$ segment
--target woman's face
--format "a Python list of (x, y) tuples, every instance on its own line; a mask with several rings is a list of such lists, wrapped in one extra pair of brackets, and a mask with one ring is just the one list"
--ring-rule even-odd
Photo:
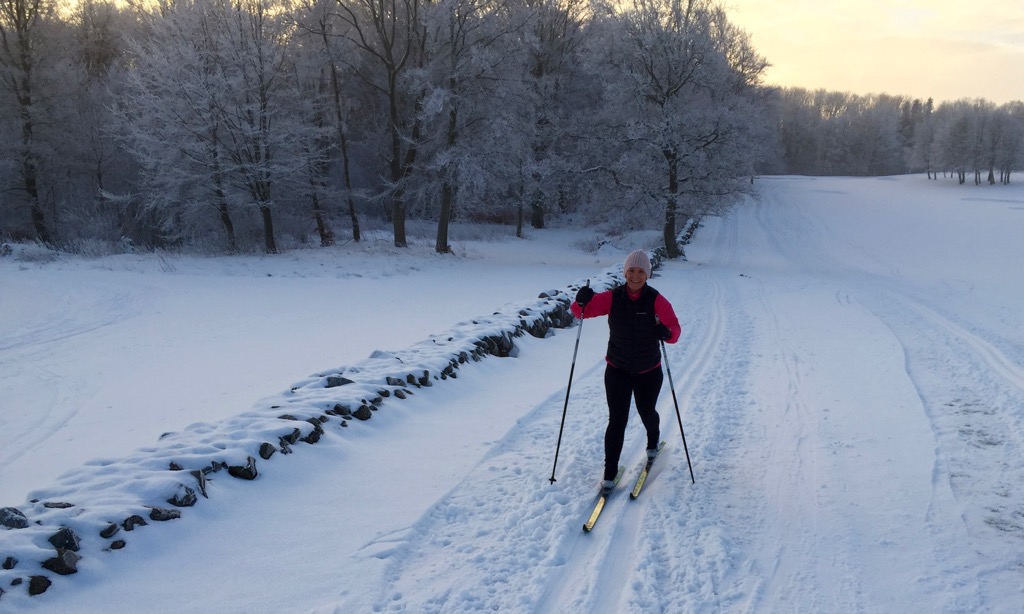
[(635, 293), (642, 289), (647, 280), (647, 275), (644, 269), (639, 267), (630, 267), (625, 271), (626, 285), (629, 290)]

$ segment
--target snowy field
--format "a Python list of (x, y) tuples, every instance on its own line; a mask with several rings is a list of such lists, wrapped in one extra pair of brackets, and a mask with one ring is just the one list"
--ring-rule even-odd
[[(708, 220), (688, 248), (689, 261), (667, 262), (650, 283), (674, 303), (684, 334), (667, 354), (697, 480), (691, 484), (670, 391), (663, 390), (659, 407), (668, 446), (639, 500), (614, 496), (592, 534), (582, 533), (602, 470), (604, 321), (593, 319), (544, 339), (518, 338), (515, 358), (487, 358), (405, 400), (389, 399), (367, 422), (327, 422), (321, 441), (260, 463), (254, 482), (212, 473), (208, 498), (182, 511), (182, 518), (135, 529), (121, 551), (88, 551), (75, 575), (55, 576), (48, 592), (34, 598), (10, 581), (38, 571), (0, 570), (0, 612), (478, 612), (880, 612), (1020, 612), (1024, 603), (1024, 279), (1024, 185), (973, 187), (915, 177), (864, 179), (759, 178), (760, 193), (726, 218)], [(568, 288), (615, 268), (633, 247), (654, 247), (657, 234), (615, 239), (594, 254), (594, 232), (552, 228), (516, 241), (506, 229), (478, 228), (454, 242), (456, 256), (436, 256), (425, 241), (397, 251), (384, 234), (362, 244), (241, 258), (135, 255), (86, 260), (67, 256), (48, 261), (18, 253), (0, 259), (0, 505), (73, 524), (104, 510), (102, 493), (126, 488), (116, 468), (144, 466), (165, 433), (187, 453), (209, 445), (208, 438), (247, 442), (242, 418), (285, 404), (319, 375), (430, 344), (535, 300), (540, 292)], [(581, 341), (555, 482), (549, 482), (577, 331)], [(624, 452), (629, 483), (643, 454), (643, 428), (633, 415)], [(29, 500), (63, 500), (79, 496), (90, 504), (44, 512)], [(130, 483), (165, 506), (162, 481)], [(0, 563), (16, 549), (13, 529), (0, 532)]]

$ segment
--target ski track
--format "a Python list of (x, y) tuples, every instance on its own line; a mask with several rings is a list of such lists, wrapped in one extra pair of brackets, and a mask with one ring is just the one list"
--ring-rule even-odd
[[(947, 580), (973, 587), (973, 601), (961, 605), (979, 609), (995, 595), (988, 595), (988, 586), (1002, 586), (1004, 582), (1018, 582), (1024, 559), (1019, 549), (1024, 543), (1024, 500), (1018, 488), (1024, 481), (1024, 370), (991, 344), (943, 316), (933, 309), (904, 295), (892, 294), (880, 302), (885, 318), (906, 350), (908, 374), (918, 389), (938, 445), (934, 475), (935, 503), (929, 511), (929, 521), (939, 522), (933, 511), (951, 507), (942, 502), (953, 498), (962, 515), (949, 521), (963, 524), (963, 544), (947, 544), (946, 548), (967, 547), (977, 552), (981, 575), (964, 568), (949, 571)], [(1001, 542), (1007, 547), (995, 550), (981, 550), (973, 543), (991, 544)], [(998, 391), (993, 402), (979, 398), (973, 390), (986, 390), (986, 398)], [(996, 472), (998, 479), (974, 480), (975, 476)], [(992, 540), (992, 533), (1004, 535), (1004, 539)]]
[[(9, 440), (17, 443), (0, 450), (0, 466), (9, 466), (14, 459), (20, 458), (54, 435), (75, 418), (78, 412), (74, 399), (83, 393), (79, 390), (68, 390), (61, 377), (39, 362), (35, 356), (46, 353), (48, 344), (78, 337), (82, 337), (84, 343), (102, 343), (103, 329), (118, 325), (135, 317), (146, 308), (141, 303), (142, 292), (108, 292), (103, 289), (93, 293), (71, 292), (53, 296), (53, 302), (42, 308), (37, 306), (36, 325), (26, 329), (9, 329), (0, 325), (0, 389), (3, 389), (5, 375), (29, 370), (36, 371), (40, 384), (39, 389), (50, 397), (39, 404), (60, 409), (60, 411), (38, 412), (32, 408), (12, 407), (0, 412), (0, 428), (10, 429), (12, 424), (20, 423), (25, 426)], [(29, 422), (20, 419), (16, 422), (3, 419), (5, 411), (22, 413), (34, 417)], [(20, 306), (15, 303), (8, 305), (0, 304), (0, 315), (8, 309), (17, 310)], [(18, 293), (18, 285), (7, 289), (15, 297)]]
[[(536, 407), (454, 490), (439, 500), (409, 532), (380, 548), (367, 548), (386, 563), (383, 586), (371, 609), (381, 612), (562, 611), (668, 611), (656, 588), (682, 579), (669, 577), (667, 571), (693, 558), (692, 544), (710, 539), (700, 534), (701, 524), (688, 517), (700, 508), (680, 509), (680, 502), (695, 495), (681, 443), (671, 392), (664, 389), (659, 408), (667, 451), (655, 467), (640, 501), (629, 501), (628, 492), (641, 467), (644, 436), (639, 419), (631, 419), (623, 456), (626, 471), (616, 494), (609, 501), (593, 533), (586, 534), (580, 529), (596, 498), (596, 488), (603, 455), (604, 419), (570, 420), (562, 444), (561, 474), (554, 485), (536, 483), (551, 458), (530, 452), (532, 442), (549, 439), (557, 429), (564, 391), (553, 391), (548, 400)], [(678, 303), (688, 315), (683, 338), (668, 353), (685, 426), (692, 412), (687, 404), (715, 361), (716, 352), (725, 335), (722, 289), (713, 280), (701, 275), (701, 291)], [(576, 374), (570, 406), (604, 407), (603, 359)], [(706, 579), (703, 572), (687, 581), (705, 593), (713, 593), (717, 581)], [(410, 595), (425, 595), (424, 586), (431, 586), (430, 597), (418, 603)], [(663, 503), (662, 483), (674, 490)], [(474, 544), (492, 542), (485, 550)]]
[[(1024, 496), (1017, 491), (1024, 480), (1024, 368), (997, 345), (916, 296), (895, 265), (873, 255), (850, 264), (816, 241), (835, 241), (856, 252), (806, 208), (782, 201), (769, 187), (744, 212), (708, 224), (716, 248), (705, 263), (669, 263), (651, 282), (675, 304), (684, 334), (667, 355), (697, 482), (691, 484), (670, 390), (663, 390), (659, 404), (666, 447), (637, 502), (627, 497), (642, 461), (643, 427), (632, 415), (622, 456), (626, 474), (591, 534), (580, 530), (595, 501), (603, 450), (603, 361), (590, 358), (577, 366), (555, 484), (546, 482), (566, 389), (553, 390), (410, 529), (369, 542), (363, 554), (383, 563), (383, 576), (371, 604), (342, 604), (334, 611), (417, 612), (789, 612), (994, 611), (1024, 570)], [(838, 361), (854, 370), (844, 381), (828, 380)], [(892, 500), (889, 509), (866, 509), (862, 501)], [(814, 304), (793, 309), (794, 296)], [(904, 425), (908, 432), (891, 432), (890, 423)], [(876, 391), (874, 381), (893, 382)]]
[[(909, 385), (933, 439), (933, 465), (931, 469), (931, 502), (918, 529), (927, 536), (914, 544), (939, 570), (910, 579), (905, 604), (935, 611), (983, 611), (998, 594), (988, 594), (988, 587), (1001, 588), (1018, 582), (1024, 559), (1018, 552), (1024, 533), (1024, 502), (1013, 486), (1024, 480), (1024, 426), (1020, 409), (1024, 406), (1024, 369), (992, 344), (915, 298), (899, 277), (898, 269), (879, 262), (879, 269), (889, 277), (864, 274), (862, 283), (835, 291), (836, 305), (863, 308), (897, 343)], [(843, 534), (863, 532), (854, 518), (843, 519), (843, 524), (826, 527), (815, 525), (822, 519), (813, 515), (804, 519), (813, 529), (777, 534), (779, 565), (771, 569), (751, 610), (771, 609), (765, 605), (792, 602), (785, 592), (799, 588), (773, 585), (771, 579), (794, 574), (783, 567), (787, 550), (796, 542), (798, 551), (813, 552), (831, 549), (835, 558), (864, 538), (843, 539)], [(812, 262), (809, 236), (829, 237), (819, 226), (811, 233), (800, 233), (802, 223), (810, 223), (805, 215), (789, 216), (787, 224), (775, 224), (773, 215), (783, 205), (769, 194), (757, 208), (757, 218), (778, 255), (793, 262)], [(799, 354), (785, 347), (784, 335), (779, 335), (778, 317), (763, 291), (760, 300), (768, 316), (766, 330), (776, 337), (789, 385), (787, 409), (801, 426), (796, 434), (797, 449), (816, 446), (805, 429), (808, 408), (801, 400)], [(880, 606), (877, 596), (870, 594), (869, 586), (880, 580), (858, 578), (858, 570), (844, 569), (844, 609), (851, 611), (876, 611)], [(817, 481), (817, 466), (803, 461), (782, 474), (808, 484)], [(987, 407), (970, 392), (974, 389), (1000, 392), (997, 407)], [(819, 248), (814, 256), (828, 268), (843, 267), (842, 263), (825, 260), (830, 252)], [(801, 542), (807, 536), (829, 534), (832, 544)], [(1009, 540), (1005, 548), (992, 548), (992, 544), (1007, 540), (993, 539), (992, 531), (1003, 532)], [(996, 471), (1005, 478), (972, 480), (973, 475)], [(792, 576), (814, 585), (810, 568)], [(812, 492), (789, 494), (804, 503), (814, 501)], [(807, 592), (796, 601), (814, 607), (814, 596)], [(1004, 486), (991, 493), (975, 486), (994, 483)], [(960, 588), (952, 600), (942, 593), (949, 585)], [(763, 437), (768, 441), (785, 440), (777, 435)], [(859, 277), (844, 270), (843, 280)], [(950, 527), (962, 526), (962, 532), (948, 531)], [(961, 508), (959, 517), (948, 511)], [(947, 510), (944, 518), (936, 510)]]

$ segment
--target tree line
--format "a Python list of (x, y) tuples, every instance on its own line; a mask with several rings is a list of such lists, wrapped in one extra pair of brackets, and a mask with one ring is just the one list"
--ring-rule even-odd
[(620, 229), (659, 228), (669, 257), (681, 254), (679, 235), (691, 220), (724, 211), (748, 190), (756, 173), (847, 174), (995, 170), (1008, 182), (1020, 141), (1020, 109), (976, 102), (931, 108), (931, 102), (772, 89), (761, 82), (768, 63), (713, 0), (309, 0), (78, 0), (0, 0), (0, 238), (31, 240), (82, 252), (96, 246), (277, 252), (283, 243), (361, 241), (368, 221), (387, 223), (397, 247), (408, 245), (407, 220), (427, 220), (436, 227), (435, 250), (448, 252), (450, 223), (456, 219), (505, 223), (520, 237), (526, 224), (542, 228), (550, 215), (571, 215), (581, 223)]
[(983, 99), (951, 101), (936, 105), (932, 99), (922, 100), (903, 96), (877, 95), (863, 96), (847, 93), (792, 88), (779, 91), (777, 102), (777, 157), (762, 162), (764, 171), (785, 174), (875, 176), (923, 172), (936, 180), (941, 173), (966, 184), (968, 174), (973, 174), (973, 183), (1009, 183), (1011, 172), (1020, 168), (1024, 158), (1024, 102), (1016, 101), (998, 106)]

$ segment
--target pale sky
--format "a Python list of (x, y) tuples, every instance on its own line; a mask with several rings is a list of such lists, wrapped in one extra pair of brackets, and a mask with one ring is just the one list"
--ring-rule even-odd
[(749, 32), (753, 46), (773, 64), (764, 75), (767, 84), (849, 92), (862, 95), (885, 93), (924, 99), (931, 97), (938, 103), (966, 98), (984, 98), (997, 104), (1024, 99), (1024, 0), (724, 0), (731, 22)]

